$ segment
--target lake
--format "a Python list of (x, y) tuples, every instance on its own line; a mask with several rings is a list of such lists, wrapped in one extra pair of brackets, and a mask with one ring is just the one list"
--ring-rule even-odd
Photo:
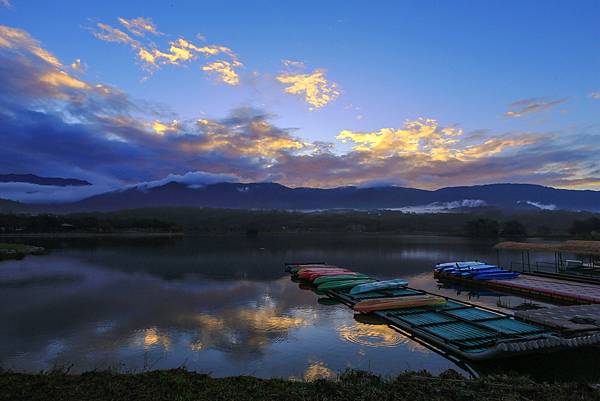
[(382, 279), (403, 277), (414, 287), (493, 307), (513, 307), (527, 301), (521, 297), (441, 287), (432, 277), (433, 264), (442, 261), (481, 259), (495, 264), (497, 256), (490, 243), (447, 237), (307, 234), (295, 236), (223, 237), (65, 239), (27, 239), (29, 243), (49, 247), (50, 254), (0, 263), (0, 366), (5, 369), (33, 372), (57, 368), (78, 372), (96, 369), (110, 369), (127, 372), (181, 367), (218, 376), (243, 375), (305, 379), (334, 376), (347, 369), (359, 369), (387, 375), (398, 374), (405, 370), (427, 370), (435, 374), (451, 368), (466, 374), (465, 366), (448, 359), (376, 321), (357, 320), (347, 306), (322, 304), (315, 293), (299, 288), (283, 270), (285, 261), (323, 261), (344, 266)]

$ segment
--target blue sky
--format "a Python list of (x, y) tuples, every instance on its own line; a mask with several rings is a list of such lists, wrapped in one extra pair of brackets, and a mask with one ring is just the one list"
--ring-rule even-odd
[[(181, 176), (193, 171), (228, 175), (241, 181), (266, 180), (292, 185), (364, 185), (379, 182), (428, 188), (502, 181), (531, 182), (569, 188), (600, 188), (599, 160), (596, 145), (600, 128), (600, 1), (532, 1), (426, 1), (236, 2), (148, 1), (58, 2), (0, 0), (0, 25), (23, 32), (61, 62), (57, 69), (91, 86), (101, 84), (125, 95), (138, 110), (123, 112), (147, 123), (131, 128), (157, 134), (153, 120), (166, 125), (170, 149), (176, 155), (186, 141), (186, 154), (178, 165), (168, 160), (171, 170), (148, 171), (147, 160), (139, 160), (140, 171), (101, 159), (93, 172), (74, 159), (61, 163), (61, 155), (44, 154), (40, 170), (95, 179), (115, 186), (163, 178), (166, 173)], [(54, 115), (74, 101), (62, 95), (41, 96), (37, 93), (19, 100), (6, 96), (5, 109), (15, 106)], [(70, 112), (65, 124), (81, 123), (89, 130), (110, 139), (117, 138), (143, 153), (148, 144)], [(195, 47), (188, 59), (175, 59), (171, 45), (181, 39)], [(235, 81), (229, 81), (219, 72), (202, 70), (212, 62), (228, 62)], [(511, 171), (495, 167), (533, 154), (535, 162)], [(20, 41), (0, 49), (13, 64)], [(219, 133), (210, 125), (191, 124), (201, 118), (219, 125)], [(117, 41), (107, 30), (123, 32), (129, 39)], [(428, 120), (426, 131), (409, 123), (420, 119)], [(149, 105), (163, 113), (148, 115), (139, 111)], [(142, 49), (155, 56), (152, 63), (141, 60)], [(223, 46), (229, 50), (208, 54), (207, 47)], [(245, 129), (230, 122), (243, 114)], [(85, 67), (74, 69), (68, 65), (78, 58)], [(150, 22), (149, 31), (134, 25)], [(251, 120), (269, 126), (256, 129)], [(294, 94), (289, 91), (294, 82), (299, 86)], [(285, 68), (283, 60), (297, 62)], [(74, 86), (65, 85), (61, 90), (75, 90)], [(310, 77), (322, 79), (316, 86)]]

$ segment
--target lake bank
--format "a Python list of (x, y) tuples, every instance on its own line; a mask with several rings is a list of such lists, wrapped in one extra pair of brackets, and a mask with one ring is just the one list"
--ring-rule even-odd
[(335, 380), (318, 379), (313, 381), (299, 381), (279, 379), (261, 379), (249, 376), (213, 378), (208, 375), (186, 371), (185, 369), (174, 369), (128, 374), (97, 371), (74, 375), (61, 372), (32, 374), (0, 372), (0, 386), (3, 390), (0, 399), (15, 401), (40, 399), (67, 400), (81, 399), (92, 400), (205, 400), (305, 400), (309, 399), (328, 400), (409, 400), (413, 401), (428, 400), (505, 400), (530, 399), (551, 401), (556, 400), (599, 400), (600, 393), (594, 385), (583, 383), (540, 383), (522, 376), (486, 376), (475, 379), (466, 379), (451, 370), (435, 376), (424, 373), (406, 373), (393, 378), (386, 378), (362, 372), (347, 372)]

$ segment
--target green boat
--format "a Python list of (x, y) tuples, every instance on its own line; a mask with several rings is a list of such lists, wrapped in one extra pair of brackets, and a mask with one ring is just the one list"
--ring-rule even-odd
[(369, 279), (370, 277), (365, 275), (359, 274), (361, 275), (353, 275), (341, 274), (339, 275), (325, 276), (321, 276), (315, 279), (313, 282), (314, 285), (319, 285), (325, 283), (334, 281), (349, 280), (360, 280)]
[(322, 284), (318, 286), (318, 290), (320, 291), (343, 290), (352, 288), (357, 285), (369, 283), (373, 282), (376, 280), (368, 279), (361, 280), (344, 280), (327, 282)]

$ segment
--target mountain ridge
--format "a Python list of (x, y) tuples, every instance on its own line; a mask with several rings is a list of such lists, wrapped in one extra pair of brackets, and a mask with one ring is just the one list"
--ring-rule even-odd
[(172, 181), (163, 185), (151, 187), (141, 185), (95, 195), (76, 202), (50, 205), (45, 207), (61, 211), (106, 211), (150, 207), (178, 207), (182, 206), (248, 209), (280, 209), (303, 210), (338, 209), (397, 209), (429, 205), (435, 205), (443, 208), (445, 204), (455, 207), (474, 205), (516, 209), (530, 208), (594, 211), (600, 211), (600, 191), (585, 191), (558, 189), (534, 184), (519, 184), (503, 183), (441, 188), (436, 190), (428, 190), (397, 186), (317, 188), (304, 187), (292, 188), (276, 183), (231, 183), (225, 182), (198, 186)]

